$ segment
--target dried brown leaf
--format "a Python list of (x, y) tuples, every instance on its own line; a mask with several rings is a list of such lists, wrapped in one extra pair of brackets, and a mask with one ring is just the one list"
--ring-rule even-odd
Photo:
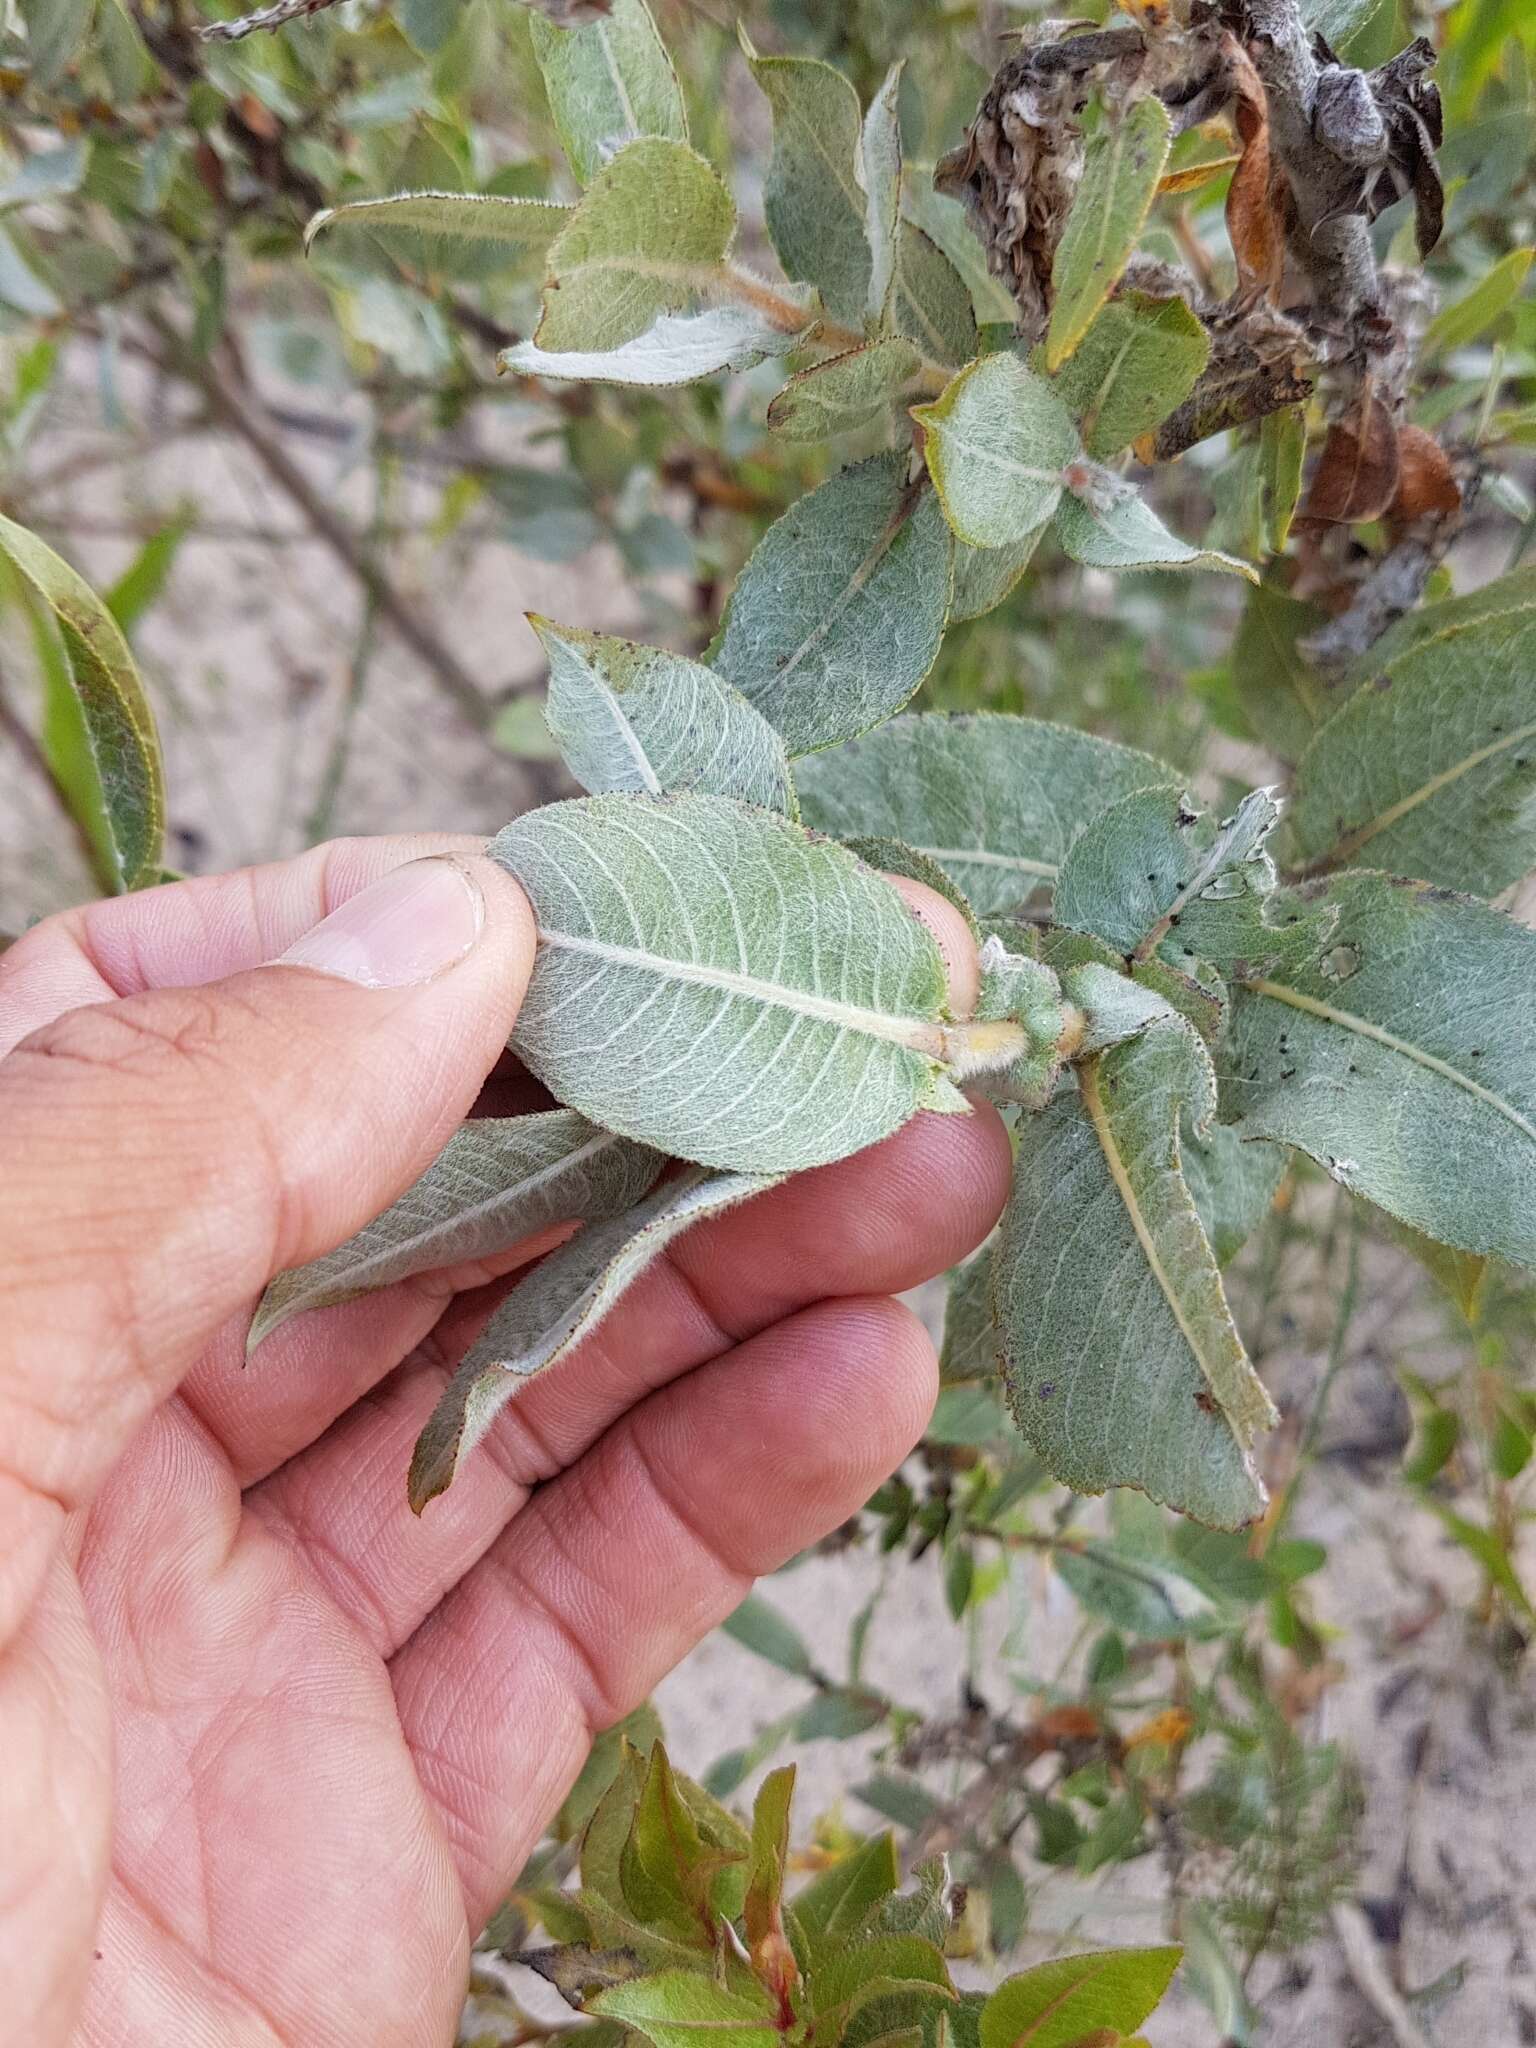
[(1268, 100), (1262, 80), (1242, 44), (1228, 31), (1221, 42), (1234, 93), (1234, 120), (1243, 149), (1228, 192), (1226, 221), (1239, 273), (1240, 286), (1245, 292), (1274, 297), (1281, 281), (1284, 259), (1283, 179), (1273, 161), (1270, 146)]
[(1399, 484), (1388, 512), (1393, 524), (1406, 525), (1430, 515), (1448, 516), (1461, 509), (1461, 491), (1446, 453), (1431, 434), (1423, 428), (1412, 424), (1402, 427), (1398, 432)]
[(1351, 416), (1331, 425), (1300, 516), (1313, 524), (1353, 524), (1375, 519), (1385, 514), (1397, 495), (1401, 473), (1398, 430), (1387, 405), (1371, 391), (1365, 392)]

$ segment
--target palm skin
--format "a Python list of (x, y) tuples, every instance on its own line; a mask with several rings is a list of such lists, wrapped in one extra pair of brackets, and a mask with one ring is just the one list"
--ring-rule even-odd
[[(251, 1282), (341, 1236), (380, 1204), (379, 1186), (337, 1192), (360, 1152), (354, 1102), (333, 1144), (315, 1137), (336, 1095), (325, 1005), (360, 1000), (279, 969), (241, 977), (238, 1061), (225, 1058), (221, 1007), (161, 990), (151, 1026), (121, 1030), (137, 989), (244, 968), (403, 854), (398, 844), (332, 852), (302, 879), (240, 890), (255, 912), (194, 889), (197, 916), (125, 947), (119, 924), (34, 934), (0, 968), (0, 1045), (43, 1026), (0, 1063), (0, 1225), (13, 1252), (0, 1277), (18, 1367), (10, 1384), (0, 1339), (0, 1442), (14, 1443), (24, 1505), (0, 1577), (0, 1986), (20, 2039), (47, 2044), (434, 2048), (453, 2039), (471, 1945), (580, 1767), (593, 1731), (626, 1713), (762, 1573), (846, 1518), (920, 1434), (935, 1389), (932, 1348), (891, 1295), (960, 1258), (992, 1224), (1006, 1187), (1007, 1142), (992, 1116), (922, 1118), (875, 1151), (799, 1179), (679, 1240), (568, 1366), (512, 1405), (452, 1492), (413, 1519), (403, 1497), (410, 1444), (506, 1272), (550, 1242), (527, 1244), (498, 1268), (434, 1276), (285, 1326), (246, 1368), (242, 1340)], [(285, 1059), (293, 1103), (295, 1043), (315, 1082), (301, 1170), (285, 1165), (280, 1226), (252, 1231), (273, 1188), (229, 1192), (229, 1135), (192, 1169), (199, 1203), (167, 1166), (167, 1129), (245, 1117), (242, 1076)], [(465, 1108), (474, 1085), (426, 1077), (440, 1099), (382, 1174), (402, 1185)], [(168, 1188), (140, 1206), (120, 1258), (91, 1236), (118, 1223), (102, 1177), (144, 1179), (150, 1162)], [(440, 1058), (484, 1073), (507, 1027), (493, 1015)], [(64, 1071), (76, 1144), (61, 1144), (56, 1076)], [(401, 1118), (381, 1053), (381, 1104)], [(103, 1258), (115, 1324), (101, 1315)]]

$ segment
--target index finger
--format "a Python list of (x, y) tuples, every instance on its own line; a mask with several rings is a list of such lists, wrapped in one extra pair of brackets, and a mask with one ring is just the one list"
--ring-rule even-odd
[(342, 903), (380, 876), (423, 856), (441, 852), (479, 853), (485, 841), (470, 835), (420, 834), (329, 841), (296, 858), (87, 904), (43, 921), (0, 957), (0, 1058), (32, 1032), (71, 1010), (159, 988), (199, 986), (271, 961)]

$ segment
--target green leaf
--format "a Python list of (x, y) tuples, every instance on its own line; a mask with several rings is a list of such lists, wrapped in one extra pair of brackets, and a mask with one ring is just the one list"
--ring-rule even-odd
[(1085, 1612), (1109, 1621), (1117, 1630), (1152, 1641), (1176, 1640), (1195, 1633), (1211, 1620), (1213, 1604), (1188, 1578), (1153, 1561), (1124, 1553), (1106, 1544), (1089, 1544), (1079, 1549), (1060, 1546), (1053, 1552), (1053, 1567)]
[(996, 1254), (996, 1298), (1009, 1396), (1019, 1428), (1057, 1478), (1083, 1492), (1126, 1484), (1214, 1526), (1241, 1527), (1261, 1512), (1265, 1496), (1251, 1461), (1255, 1439), (1275, 1416), (1232, 1323), (1215, 1261), (1180, 1168), (1179, 1127), (1186, 1109), (1197, 1130), (1208, 1126), (1215, 1109), (1215, 1078), (1197, 1034), (1178, 1019), (1154, 1025), (1140, 1036), (1080, 1065), (1078, 1097), (1062, 1097), (1022, 1126), (1014, 1186)]
[(759, 1657), (794, 1676), (812, 1678), (815, 1674), (814, 1662), (800, 1632), (776, 1609), (756, 1594), (749, 1594), (720, 1626), (723, 1633)]
[(1000, 1345), (993, 1314), (993, 1252), (989, 1246), (948, 1276), (940, 1377), (945, 1384), (995, 1378), (1000, 1369)]
[(1106, 2026), (1125, 2032), (1140, 2026), (1162, 2001), (1183, 1953), (1179, 1946), (1112, 1950), (1052, 1960), (1007, 1981), (990, 1996), (980, 2017), (980, 2048), (1073, 2048), (1083, 2035)]
[(414, 1449), (408, 1484), (409, 1503), (416, 1514), (453, 1483), (466, 1457), (482, 1440), (501, 1409), (539, 1373), (562, 1360), (599, 1325), (667, 1244), (695, 1223), (766, 1190), (774, 1181), (758, 1176), (690, 1172), (672, 1178), (646, 1200), (619, 1215), (593, 1224), (540, 1262), (507, 1297), (444, 1390)]
[[(964, 203), (933, 188), (933, 165), (909, 167), (906, 196), (907, 218), (946, 259), (964, 284), (964, 297), (978, 316), (991, 323), (1014, 323), (1019, 309), (1007, 289), (990, 271), (985, 250), (972, 228)], [(974, 347), (958, 360), (967, 360)]]
[(872, 262), (866, 308), (867, 318), (877, 326), (883, 321), (896, 273), (902, 185), (902, 147), (898, 105), (904, 62), (893, 64), (864, 117), (856, 169), (865, 197), (865, 232)]
[(647, 333), (661, 314), (683, 311), (698, 294), (719, 290), (720, 268), (734, 235), (736, 211), (728, 189), (708, 163), (680, 141), (648, 139), (632, 143), (599, 173), (548, 251), (549, 278), (535, 340), (542, 352), (609, 352)]
[(873, 836), (849, 838), (843, 842), (859, 859), (883, 874), (919, 882), (941, 896), (958, 911), (979, 943), (981, 938), (980, 929), (969, 901), (942, 868), (928, 856), (902, 841)]
[[(621, 1744), (615, 1772), (599, 1797), (581, 1836), (579, 1871), (583, 1892), (621, 1912), (625, 1906), (620, 1874), (620, 1860), (633, 1825), (634, 1814), (646, 1776), (647, 1762), (637, 1745)], [(656, 1746), (654, 1739), (646, 1748), (647, 1753)]]
[(753, 1808), (750, 1874), (743, 1910), (746, 1939), (755, 1952), (764, 1941), (783, 1934), (782, 1903), (790, 1849), (790, 1821), (796, 1775), (796, 1768), (791, 1764), (769, 1774), (760, 1786)]
[(983, 917), (1006, 914), (1054, 881), (1075, 837), (1096, 813), (1136, 789), (1169, 783), (1176, 771), (1146, 754), (1077, 731), (1030, 719), (986, 713), (904, 716), (835, 751), (801, 762), (795, 774), (806, 822), (839, 837), (901, 837), (938, 862)]
[(1217, 905), (1274, 888), (1274, 868), (1264, 848), (1280, 816), (1279, 804), (1267, 789), (1250, 792), (1226, 820), (1199, 811), (1175, 788), (1142, 789), (1105, 810), (1076, 840), (1060, 871), (1054, 913), (1059, 924), (1096, 935), (1125, 958), (1148, 959), (1166, 943), (1181, 956), (1185, 947), (1222, 965), (1216, 941)]
[(402, 267), (429, 279), (479, 280), (519, 267), (533, 253), (544, 252), (572, 217), (573, 208), (538, 199), (419, 190), (354, 202), (317, 212), (307, 224), (303, 242), (308, 253), (321, 235), (344, 255), (352, 248), (380, 251)]
[(970, 1381), (942, 1388), (924, 1438), (928, 1443), (971, 1446), (990, 1444), (1006, 1438), (1008, 1430), (1007, 1418), (999, 1394), (993, 1390), (993, 1384)]
[(1234, 573), (1257, 584), (1258, 574), (1251, 566), (1219, 551), (1197, 548), (1175, 538), (1132, 486), (1103, 472), (1095, 476), (1082, 495), (1066, 494), (1056, 513), (1056, 533), (1067, 555), (1085, 566), (1120, 571), (1198, 568)]
[(658, 2048), (754, 2048), (778, 2048), (780, 2038), (775, 2025), (776, 2011), (767, 1993), (754, 1983), (750, 1989), (725, 1989), (705, 1975), (693, 1972), (671, 1971), (607, 1990), (590, 2002), (587, 2011), (618, 2020)]
[(489, 1259), (555, 1222), (598, 1220), (624, 1213), (647, 1193), (665, 1164), (661, 1155), (618, 1138), (565, 1109), (532, 1116), (471, 1121), (456, 1133), (433, 1166), (393, 1205), (348, 1242), (307, 1266), (284, 1273), (267, 1287), (250, 1325), (248, 1352), (297, 1314), (344, 1302), (413, 1276)]
[(1307, 892), (1334, 910), (1337, 926), (1322, 950), (1310, 949), (1242, 984), (1234, 999), (1222, 1113), (1244, 1136), (1270, 1138), (1306, 1151), (1343, 1184), (1428, 1236), (1463, 1250), (1536, 1263), (1536, 933), (1480, 903), (1377, 874), (1357, 872)]
[(1509, 1550), (1497, 1534), (1457, 1514), (1442, 1503), (1431, 1500), (1429, 1504), (1438, 1515), (1451, 1538), (1479, 1563), (1493, 1586), (1503, 1593), (1516, 1613), (1527, 1623), (1536, 1623), (1536, 1608), (1518, 1576)]
[(626, 1905), (641, 1923), (669, 1933), (691, 1945), (713, 1946), (716, 1922), (711, 1891), (721, 1867), (721, 1857), (708, 1846), (673, 1772), (664, 1746), (658, 1742), (652, 1749), (629, 1835), (620, 1856), (620, 1881)]
[(1106, 120), (1088, 143), (1081, 180), (1053, 262), (1053, 303), (1045, 348), (1046, 369), (1054, 373), (1072, 355), (1124, 271), (1146, 221), (1170, 147), (1171, 127), (1168, 113), (1154, 93), (1139, 99), (1117, 119)]
[(884, 1898), (898, 1889), (900, 1870), (893, 1837), (887, 1832), (870, 1838), (801, 1889), (793, 1901), (793, 1920), (802, 1934), (819, 1943), (844, 1940), (856, 1933)]
[(1427, 327), (1421, 346), (1421, 360), (1426, 363), (1477, 340), (1514, 304), (1522, 292), (1536, 249), (1522, 246), (1509, 252), (1480, 277), (1467, 293), (1444, 308)]
[(554, 125), (578, 183), (590, 186), (617, 151), (638, 137), (660, 137), (686, 143), (688, 136), (686, 114), (676, 74), (644, 0), (616, 0), (606, 17), (581, 28), (561, 29), (538, 17), (531, 24), (532, 44), (543, 76)]
[(1264, 583), (1249, 592), (1230, 662), (1232, 680), (1242, 715), (1253, 737), (1284, 762), (1295, 763), (1334, 706), (1334, 695), (1300, 652), (1298, 643), (1326, 623), (1323, 612)]
[(1038, 1111), (1050, 1097), (1060, 1073), (1068, 1024), (1061, 987), (1054, 970), (1034, 957), (1034, 947), (1019, 953), (1010, 952), (1001, 935), (995, 930), (988, 935), (980, 953), (981, 983), (974, 1015), (978, 1024), (1007, 1021), (1021, 1027), (1025, 1041), (1020, 1056), (993, 1080), (992, 1091), (998, 1100), (1017, 1102)]
[(95, 12), (95, 0), (21, 0), (20, 11), (26, 30), (31, 85), (43, 92), (56, 85), (84, 46)]
[(1012, 547), (977, 549), (958, 542), (955, 549), (954, 588), (950, 617), (951, 624), (983, 616), (1002, 604), (1015, 590), (1033, 560), (1040, 540), (1049, 528), (1049, 520)]
[(1049, 520), (1061, 499), (1064, 469), (1081, 453), (1076, 425), (1055, 391), (1015, 356), (1005, 352), (981, 358), (955, 378), (938, 402), (912, 410), (923, 429), (926, 459), (950, 525), (960, 540), (978, 549), (1018, 546)]
[(890, 337), (824, 361), (792, 378), (768, 406), (768, 426), (791, 441), (819, 441), (862, 428), (882, 417), (921, 365), (916, 346), (901, 337)]
[(816, 286), (829, 313), (839, 321), (862, 326), (870, 294), (872, 263), (866, 232), (866, 198), (856, 176), (863, 128), (858, 96), (850, 82), (831, 65), (812, 59), (758, 56), (743, 28), (738, 31), (753, 75), (773, 111), (773, 152), (764, 186), (764, 209), (769, 234), (787, 276)]
[(63, 687), (51, 690), (42, 745), (60, 785), (95, 849), (100, 880), (115, 893), (150, 885), (161, 879), (164, 823), (163, 767), (154, 719), (122, 630), (95, 592), (67, 563), (26, 528), (0, 516), (0, 547), (33, 598), (45, 609), (57, 631), (64, 658)]
[(1522, 878), (1536, 863), (1536, 718), (1530, 682), (1536, 667), (1536, 571), (1527, 568), (1467, 598), (1430, 607), (1416, 616), (1412, 633), (1380, 648), (1358, 672), (1359, 689), (1317, 734), (1298, 763), (1288, 826), (1297, 859), (1320, 867), (1364, 864), (1393, 873), (1428, 877), (1453, 888), (1492, 896)]
[(689, 313), (661, 313), (646, 331), (612, 349), (547, 351), (534, 342), (522, 342), (502, 351), (496, 359), (499, 371), (557, 381), (660, 388), (671, 388), (696, 382), (722, 371), (743, 371), (770, 357), (790, 353), (802, 338), (753, 308), (726, 305)]
[(979, 335), (969, 291), (953, 263), (918, 226), (903, 221), (899, 235), (897, 277), (890, 315), (896, 330), (919, 347), (925, 360), (936, 367), (956, 368), (970, 361), (979, 348)]
[(908, 701), (931, 670), (942, 639), (951, 592), (952, 548), (941, 510), (931, 492), (907, 484), (905, 455), (891, 453), (842, 471), (791, 508), (765, 534), (738, 580), (713, 663), (783, 735), (793, 758), (850, 738), (888, 718)]
[(1294, 405), (1266, 415), (1259, 428), (1258, 469), (1267, 553), (1280, 554), (1286, 546), (1300, 498), (1307, 441), (1305, 411)]
[(534, 616), (530, 621), (550, 660), (547, 722), (573, 777), (592, 794), (628, 791), (663, 795), (688, 790), (735, 798), (787, 813), (793, 802), (787, 758), (780, 737), (737, 691), (703, 665), (671, 652), (555, 624)]
[(195, 513), (189, 507), (172, 516), (146, 539), (136, 555), (105, 593), (103, 602), (125, 635), (131, 635), (136, 625), (161, 597), (181, 547), (195, 521)]
[(1076, 350), (1054, 380), (1054, 389), (1081, 425), (1082, 440), (1088, 454), (1100, 460), (1110, 458), (1158, 425), (1189, 396), (1210, 358), (1210, 339), (1203, 325), (1181, 298), (1157, 299), (1129, 291), (1102, 307)]
[(1219, 1266), (1226, 1267), (1266, 1217), (1288, 1169), (1284, 1152), (1273, 1144), (1244, 1142), (1229, 1126), (1215, 1125), (1201, 1137), (1186, 1125), (1182, 1138), (1181, 1158), (1184, 1175)]
[(540, 946), (513, 1045), (556, 1097), (612, 1129), (677, 1156), (744, 1172), (780, 1173), (845, 1156), (892, 1132), (930, 1100), (950, 1041), (940, 1022), (946, 997), (944, 966), (936, 944), (893, 889), (840, 848), (816, 839), (787, 820), (712, 796), (662, 798), (606, 796), (547, 806), (509, 825), (490, 850), (529, 892), (538, 921)]

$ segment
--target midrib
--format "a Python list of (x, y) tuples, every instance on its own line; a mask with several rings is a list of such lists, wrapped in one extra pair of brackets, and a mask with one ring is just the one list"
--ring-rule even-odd
[(1532, 1141), (1536, 1141), (1536, 1125), (1492, 1090), (1464, 1074), (1444, 1060), (1359, 1017), (1265, 978), (1243, 983), (1246, 988), (1331, 1023), (1384, 1046), (1445, 1079), (1491, 1107)]
[[(1190, 1324), (1177, 1293), (1162, 1262), (1104, 1110), (1099, 1087), (1100, 1059), (1094, 1058), (1084, 1062), (1078, 1071), (1080, 1093), (1113, 1181), (1153, 1275), (1208, 1386), (1215, 1392), (1222, 1382), (1206, 1357), (1204, 1348)], [(1236, 1435), (1235, 1421), (1222, 1402), (1222, 1413)]]
[(1027, 874), (1053, 881), (1060, 874), (1057, 866), (1020, 856), (1014, 856), (983, 849), (941, 848), (919, 845), (914, 849), (942, 864), (947, 861), (991, 867)]
[(944, 1056), (947, 1036), (939, 1023), (919, 1017), (896, 1017), (771, 982), (745, 972), (693, 962), (539, 927), (538, 942), (551, 948), (650, 973), (663, 979), (716, 990), (894, 1044), (938, 1059)]
[(906, 524), (911, 512), (904, 493), (902, 505), (879, 537), (875, 545), (846, 584), (815, 629), (773, 675), (772, 680), (776, 686), (787, 682), (797, 668), (829, 635), (852, 601), (864, 588)]
[(611, 32), (608, 26), (601, 23), (597, 25), (606, 65), (618, 99), (626, 125), (631, 135), (638, 137), (642, 132), (622, 74), (613, 54)]
[(1320, 861), (1319, 866), (1334, 866), (1348, 859), (1371, 840), (1472, 770), (1511, 747), (1536, 739), (1535, 721), (1482, 747), (1432, 778), (1385, 810), (1367, 824), (1344, 835)]

